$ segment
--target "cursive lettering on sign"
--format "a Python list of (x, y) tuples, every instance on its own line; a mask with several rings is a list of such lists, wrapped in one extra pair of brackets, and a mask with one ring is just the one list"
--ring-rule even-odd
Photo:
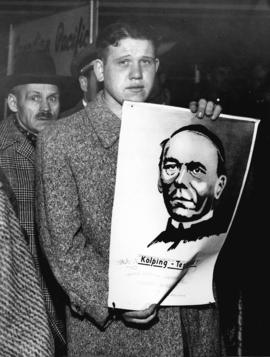
[(83, 22), (83, 18), (81, 17), (78, 24), (75, 28), (74, 32), (68, 33), (66, 33), (65, 28), (64, 22), (60, 22), (57, 28), (55, 40), (55, 52), (60, 52), (73, 50), (74, 56), (77, 53), (79, 48), (84, 47), (88, 44), (89, 34), (89, 29), (87, 29)]

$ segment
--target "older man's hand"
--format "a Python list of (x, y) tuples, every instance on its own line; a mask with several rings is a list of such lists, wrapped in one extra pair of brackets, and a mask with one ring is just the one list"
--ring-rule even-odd
[(197, 102), (198, 101), (191, 101), (189, 105), (189, 107), (192, 113), (196, 113), (196, 117), (200, 119), (201, 119), (205, 116), (209, 117), (213, 120), (216, 120), (219, 116), (222, 110), (222, 108), (220, 104), (216, 104), (212, 101), (208, 101), (205, 99), (201, 99)]

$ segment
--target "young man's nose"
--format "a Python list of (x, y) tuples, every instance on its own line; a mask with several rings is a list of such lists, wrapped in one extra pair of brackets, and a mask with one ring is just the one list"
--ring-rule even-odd
[(130, 70), (130, 74), (129, 75), (130, 79), (138, 79), (142, 78), (142, 71), (140, 63), (133, 63), (131, 66)]

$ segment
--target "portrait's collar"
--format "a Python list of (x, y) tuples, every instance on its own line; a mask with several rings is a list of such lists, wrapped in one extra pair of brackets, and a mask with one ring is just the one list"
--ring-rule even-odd
[[(208, 220), (213, 217), (213, 210), (210, 210), (209, 212), (199, 219), (191, 222), (182, 222), (184, 229), (187, 229), (191, 227), (192, 225), (197, 224), (203, 221)], [(176, 228), (178, 228), (180, 224), (181, 223), (173, 219), (171, 219), (171, 224)]]

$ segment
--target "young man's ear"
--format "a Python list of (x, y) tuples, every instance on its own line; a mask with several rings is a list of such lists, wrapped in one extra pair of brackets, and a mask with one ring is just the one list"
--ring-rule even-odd
[(94, 65), (94, 72), (96, 76), (98, 81), (101, 82), (105, 81), (104, 80), (104, 65), (102, 60), (100, 59), (96, 59), (98, 60), (95, 60), (93, 67)]
[(218, 179), (215, 185), (215, 195), (214, 193), (215, 199), (219, 199), (226, 185), (227, 181), (227, 177), (225, 175), (221, 175)]
[(12, 112), (16, 113), (18, 111), (17, 104), (17, 98), (15, 94), (10, 93), (8, 94), (7, 103), (9, 108)]

